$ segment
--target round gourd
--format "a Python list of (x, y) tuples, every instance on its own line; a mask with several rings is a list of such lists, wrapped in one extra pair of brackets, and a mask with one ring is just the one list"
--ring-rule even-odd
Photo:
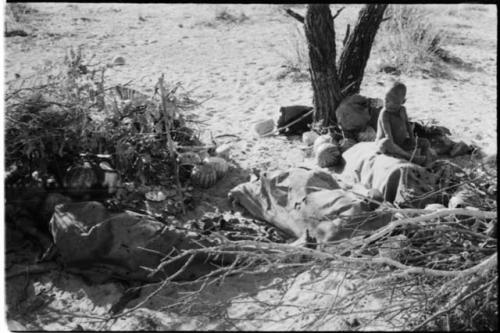
[(336, 165), (340, 163), (341, 157), (341, 153), (338, 146), (332, 143), (322, 143), (318, 148), (316, 155), (316, 159), (318, 166), (323, 167), (331, 167)]
[(332, 143), (332, 137), (328, 134), (324, 135), (322, 135), (316, 138), (314, 142), (313, 149), (314, 154), (316, 155), (318, 150), (319, 146), (325, 143)]
[(257, 122), (254, 126), (254, 129), (255, 133), (261, 136), (268, 134), (273, 131), (275, 127), (274, 120), (270, 119), (265, 120)]
[(376, 137), (376, 132), (371, 126), (367, 126), (365, 130), (361, 132), (358, 133), (357, 138), (359, 142), (361, 142), (374, 141)]
[(342, 153), (343, 153), (356, 144), (358, 143), (353, 139), (347, 138), (344, 139), (342, 139), (339, 143), (339, 147)]
[(88, 194), (90, 189), (94, 187), (98, 184), (98, 178), (90, 163), (86, 162), (81, 166), (71, 167), (66, 174), (64, 184), (68, 191), (70, 195), (78, 196)]
[(193, 169), (191, 173), (191, 179), (194, 184), (203, 188), (208, 188), (214, 185), (217, 181), (217, 174), (216, 170), (212, 164), (203, 164), (201, 165), (196, 165)]
[(199, 164), (202, 162), (200, 157), (197, 153), (191, 152), (186, 152), (184, 153), (180, 153), (178, 156), (178, 161), (179, 165), (194, 165)]
[(306, 146), (310, 146), (314, 144), (315, 141), (319, 136), (316, 132), (310, 131), (306, 132), (304, 132), (302, 136), (302, 141)]
[(208, 157), (204, 159), (204, 164), (209, 164), (213, 166), (216, 171), (217, 177), (219, 179), (223, 178), (224, 176), (227, 172), (229, 167), (227, 161), (220, 157)]

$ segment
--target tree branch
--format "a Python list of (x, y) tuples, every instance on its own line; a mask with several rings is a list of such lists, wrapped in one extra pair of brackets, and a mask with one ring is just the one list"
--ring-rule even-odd
[(338, 9), (336, 13), (335, 14), (334, 16), (333, 14), (333, 20), (335, 20), (338, 16), (345, 8), (346, 7), (340, 7), (342, 8)]
[(436, 313), (430, 317), (413, 329), (415, 331), (419, 330), (424, 327), (424, 326), (438, 317), (449, 312), (468, 299), (477, 294), (491, 285), (497, 282), (498, 278), (497, 276), (496, 278), (483, 285), (474, 291), (470, 293), (454, 304)]
[(287, 14), (299, 21), (299, 22), (304, 23), (305, 20), (303, 16), (297, 13), (290, 9), (287, 9), (285, 10), (286, 14)]
[(388, 4), (367, 4), (359, 13), (357, 23), (352, 27), (352, 31), (346, 41), (338, 62), (338, 73), (340, 86), (346, 86), (349, 82), (357, 81), (346, 93), (346, 96), (359, 93), (365, 69), (371, 50), (374, 39)]
[(343, 40), (343, 45), (344, 47), (349, 37), (350, 33), (350, 24), (347, 24), (345, 36)]
[[(420, 223), (442, 217), (453, 215), (463, 215), (475, 217), (480, 218), (497, 218), (497, 212), (476, 211), (465, 209), (444, 209), (442, 210), (436, 211), (429, 214), (423, 215), (417, 217), (394, 221), (390, 223), (386, 226), (380, 229), (371, 235), (367, 238), (363, 240), (364, 244), (368, 244), (386, 235), (397, 227), (407, 225)], [(404, 211), (407, 213), (417, 213), (420, 211), (417, 209), (405, 209)], [(399, 210), (389, 210), (394, 212)]]

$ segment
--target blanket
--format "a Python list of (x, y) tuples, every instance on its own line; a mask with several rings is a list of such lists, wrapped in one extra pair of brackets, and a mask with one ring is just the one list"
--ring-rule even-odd
[(437, 180), (435, 175), (418, 165), (409, 162), (405, 160), (385, 155), (380, 153), (375, 142), (360, 142), (352, 147), (343, 154), (345, 165), (342, 177), (345, 181), (352, 183), (359, 183), (366, 187), (379, 190), (383, 195), (385, 200), (400, 205), (422, 208), (429, 203), (436, 202), (436, 196), (428, 195), (437, 189)]
[[(266, 221), (290, 235), (297, 238), (307, 236), (307, 232), (319, 242), (328, 242), (369, 232), (385, 225), (390, 221), (392, 215), (382, 211), (372, 211), (366, 196), (368, 188), (382, 194), (384, 200), (403, 206), (424, 208), (428, 203), (438, 202), (437, 195), (428, 194), (437, 189), (436, 176), (422, 167), (404, 160), (380, 154), (376, 142), (360, 142), (344, 152), (345, 168), (337, 181), (330, 172), (322, 170), (313, 170), (302, 168), (294, 168), (286, 171), (266, 172), (261, 173), (260, 179), (239, 185), (230, 191), (229, 199), (241, 206), (254, 217)], [(365, 189), (364, 196), (360, 196), (353, 188), (359, 192), (360, 188)], [(349, 188), (345, 184), (341, 187), (338, 183), (351, 184)]]
[[(174, 256), (184, 250), (195, 249), (207, 244), (202, 240), (163, 224), (147, 216), (128, 212), (111, 214), (100, 202), (81, 202), (56, 205), (50, 224), (51, 232), (60, 261), (69, 269), (79, 269), (80, 273), (95, 281), (103, 281), (112, 277), (126, 280), (157, 281), (167, 276), (172, 276), (187, 262), (187, 257), (171, 262), (156, 274), (149, 275), (168, 255)], [(194, 279), (216, 268), (215, 264), (221, 264), (222, 258), (216, 259), (201, 254), (196, 256), (189, 266), (175, 279), (184, 280)]]
[(286, 171), (278, 171), (270, 173), (261, 173), (260, 179), (242, 184), (237, 186), (229, 192), (229, 199), (243, 207), (253, 216), (259, 219), (264, 220), (294, 237), (299, 238), (305, 235), (306, 231), (320, 243), (332, 241), (344, 237), (350, 237), (359, 230), (354, 231), (353, 225), (359, 226), (363, 225), (364, 230), (373, 230), (389, 222), (387, 214), (385, 214), (382, 222), (379, 217), (370, 213), (370, 206), (364, 197), (343, 189), (330, 173), (322, 170), (311, 170), (303, 168), (293, 168)]

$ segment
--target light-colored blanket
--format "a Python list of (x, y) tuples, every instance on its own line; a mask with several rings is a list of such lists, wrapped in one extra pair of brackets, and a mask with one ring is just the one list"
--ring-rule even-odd
[(408, 161), (385, 155), (380, 153), (375, 142), (361, 142), (348, 149), (343, 155), (345, 162), (345, 166), (341, 177), (347, 182), (360, 184), (368, 188), (373, 188), (378, 190), (383, 194), (386, 201), (398, 204), (404, 204), (415, 207), (423, 207), (428, 203), (434, 202), (435, 196), (427, 195), (431, 192), (436, 190), (436, 179), (435, 175), (429, 172), (424, 168)]
[[(320, 242), (325, 242), (351, 236), (353, 232), (345, 232), (354, 224), (362, 229), (376, 229), (375, 224), (382, 222), (377, 218), (373, 220), (373, 214), (370, 214), (368, 205), (364, 198), (349, 191), (342, 189), (330, 173), (322, 170), (312, 170), (301, 168), (294, 168), (289, 170), (270, 173), (262, 173), (259, 180), (240, 184), (230, 191), (229, 198), (246, 209), (252, 216), (270, 223), (276, 227), (297, 238), (304, 236), (306, 230)], [(382, 224), (386, 224), (389, 219), (385, 218)]]
[[(321, 169), (315, 170), (300, 168), (294, 168), (289, 170), (270, 173), (262, 173), (260, 179), (239, 185), (230, 191), (229, 198), (241, 206), (253, 216), (267, 222), (297, 238), (303, 237), (307, 231), (320, 242), (326, 242), (352, 236), (379, 228), (390, 221), (391, 215), (380, 211), (371, 212), (365, 198), (357, 194), (355, 190), (344, 185), (342, 189), (332, 174)], [(354, 145), (343, 154), (346, 163), (343, 173), (337, 177), (342, 178), (342, 183), (349, 184), (355, 188), (376, 189), (382, 193), (385, 201), (416, 207), (421, 207), (430, 202), (435, 202), (435, 196), (427, 194), (435, 190), (435, 176), (424, 168), (404, 160), (380, 154), (375, 142), (364, 142)]]

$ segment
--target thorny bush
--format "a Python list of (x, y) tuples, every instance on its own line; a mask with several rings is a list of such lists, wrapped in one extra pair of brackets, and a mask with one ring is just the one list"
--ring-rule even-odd
[[(35, 80), (16, 82), (17, 86), (7, 84), (6, 105), (6, 162), (9, 177), (7, 183), (19, 183), (26, 184), (34, 181), (32, 176), (34, 171), (45, 185), (51, 180), (61, 187), (66, 169), (75, 163), (81, 154), (111, 154), (114, 166), (126, 181), (138, 182), (144, 185), (148, 182), (156, 184), (172, 177), (171, 162), (175, 156), (168, 150), (165, 137), (165, 125), (158, 100), (138, 93), (129, 99), (113, 94), (113, 87), (104, 87), (106, 65), (92, 65), (80, 48), (76, 49), (70, 48), (62, 64), (47, 68), (45, 74), (38, 74)], [(178, 112), (171, 129), (173, 140), (180, 145), (187, 145), (199, 142), (193, 130), (189, 129)], [(196, 103), (186, 94), (177, 93), (180, 83), (169, 89), (169, 98), (173, 105), (183, 109), (193, 107)]]

